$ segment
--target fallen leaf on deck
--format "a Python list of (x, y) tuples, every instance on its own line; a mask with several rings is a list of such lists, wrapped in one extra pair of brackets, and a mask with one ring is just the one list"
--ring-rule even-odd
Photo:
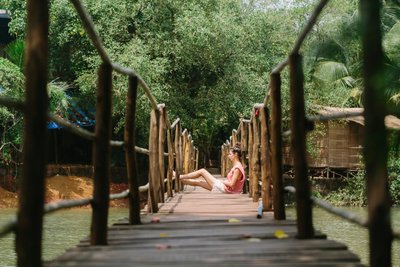
[(170, 235), (166, 233), (160, 233), (160, 235), (158, 236), (163, 237), (167, 237)]
[(275, 237), (279, 239), (287, 238), (289, 237), (284, 231), (280, 230), (276, 230), (274, 234)]
[(230, 223), (238, 223), (242, 221), (240, 220), (235, 218), (231, 218), (227, 221)]

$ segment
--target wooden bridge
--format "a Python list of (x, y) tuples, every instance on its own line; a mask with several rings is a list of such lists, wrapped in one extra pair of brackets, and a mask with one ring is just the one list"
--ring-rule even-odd
[[(394, 238), (400, 239), (400, 234), (392, 231), (390, 220), (390, 196), (388, 192), (386, 131), (383, 119), (388, 113), (384, 98), (384, 84), (380, 78), (384, 70), (379, 12), (381, 4), (379, 0), (360, 0), (360, 8), (364, 79), (364, 112), (353, 114), (342, 113), (329, 116), (307, 116), (305, 112), (304, 93), (304, 77), (300, 48), (328, 1), (321, 0), (286, 58), (272, 70), (264, 102), (252, 107), (252, 118), (240, 121), (240, 138), (247, 160), (249, 184), (245, 192), (251, 194), (237, 196), (205, 193), (201, 189), (182, 191), (180, 182), (172, 179), (173, 168), (178, 176), (198, 168), (198, 154), (188, 130), (182, 130), (179, 118), (170, 123), (164, 104), (158, 104), (146, 82), (135, 72), (112, 61), (106, 52), (90, 17), (80, 0), (71, 0), (91, 41), (102, 61), (98, 74), (95, 133), (78, 128), (48, 112), (47, 73), (49, 9), (47, 0), (27, 0), (27, 34), (25, 58), (26, 92), (25, 102), (0, 97), (0, 105), (23, 110), (25, 124), (23, 165), (17, 218), (0, 228), (0, 237), (12, 232), (16, 234), (17, 263), (19, 267), (62, 266), (215, 266), (253, 266), (257, 265), (282, 266), (361, 266), (357, 257), (348, 251), (344, 245), (325, 239), (323, 234), (314, 231), (312, 220), (312, 204), (318, 205), (363, 227), (368, 228), (370, 251), (369, 265), (373, 267), (391, 266), (391, 245)], [(368, 194), (368, 219), (361, 219), (332, 207), (327, 203), (311, 196), (306, 153), (306, 132), (312, 130), (314, 122), (360, 115), (365, 116), (365, 136), (364, 157), (366, 169), (366, 187)], [(46, 169), (46, 122), (53, 120), (72, 132), (93, 142), (94, 190), (92, 199), (65, 201), (44, 205), (44, 188)], [(42, 235), (44, 214), (63, 208), (90, 204), (92, 208), (90, 238), (51, 263), (42, 263)], [(128, 76), (124, 140), (111, 140), (112, 92), (112, 71)], [(135, 147), (135, 120), (137, 87), (144, 89), (151, 106), (149, 148)], [(111, 146), (124, 149), (130, 190), (109, 196), (110, 164)], [(284, 188), (282, 176), (282, 137), (290, 137), (294, 158), (295, 188)], [(109, 199), (129, 198), (128, 219), (107, 229)], [(290, 88), (290, 129), (282, 130), (281, 71), (289, 66)], [(138, 187), (136, 152), (149, 155), (149, 182), (147, 186)], [(230, 168), (226, 158), (230, 147), (237, 142), (239, 131), (234, 130), (230, 139), (221, 146), (222, 176)], [(284, 191), (294, 192), (296, 204), (296, 220), (286, 220)], [(149, 198), (147, 214), (140, 213), (139, 191), (148, 193)], [(266, 215), (261, 219), (256, 219), (258, 198), (260, 194)], [(163, 151), (167, 142), (168, 151)]]
[(211, 193), (205, 189), (186, 186), (185, 190), (181, 193), (161, 204), (158, 214), (142, 214), (142, 225), (130, 225), (127, 219), (114, 224), (108, 231), (108, 246), (90, 246), (89, 240), (84, 240), (75, 248), (70, 249), (63, 255), (50, 262), (43, 264), (47, 267), (76, 266), (83, 267), (102, 266), (106, 267), (143, 266), (199, 266), (288, 266), (292, 267), (307, 266), (363, 266), (356, 255), (348, 251), (345, 245), (329, 240), (322, 234), (317, 234), (315, 239), (296, 239), (297, 232), (295, 220), (278, 221), (273, 219), (273, 212), (264, 213), (263, 218), (257, 219), (257, 205), (246, 195), (230, 195), (215, 193)]

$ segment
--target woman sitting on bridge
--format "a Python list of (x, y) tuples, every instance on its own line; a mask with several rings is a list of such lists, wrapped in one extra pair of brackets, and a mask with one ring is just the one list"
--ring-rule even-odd
[(241, 193), (246, 178), (245, 174), (244, 169), (240, 161), (241, 153), (240, 144), (238, 143), (233, 147), (231, 148), (229, 154), (229, 158), (232, 162), (233, 166), (227, 176), (227, 180), (219, 180), (216, 178), (206, 170), (202, 169), (186, 174), (180, 174), (180, 181), (184, 184), (195, 186), (199, 186), (204, 188), (212, 192), (226, 193), (231, 194), (237, 194)]

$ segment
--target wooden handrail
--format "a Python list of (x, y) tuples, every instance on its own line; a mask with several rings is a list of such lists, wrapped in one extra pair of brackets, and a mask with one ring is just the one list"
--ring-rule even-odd
[(304, 41), (307, 36), (315, 24), (317, 20), (318, 16), (319, 16), (323, 9), (329, 1), (330, 0), (321, 0), (316, 7), (313, 12), (308, 21), (306, 25), (303, 29), (295, 43), (295, 44), (291, 52), (291, 54), (295, 54), (299, 53), (300, 48)]
[(137, 77), (139, 83), (143, 89), (150, 102), (153, 109), (157, 109), (157, 101), (151, 93), (150, 89), (142, 77), (129, 68), (123, 67), (116, 63), (112, 62), (107, 53), (105, 49), (101, 39), (88, 12), (87, 12), (85, 8), (79, 0), (70, 0), (74, 6), (78, 14), (87, 33), (89, 38), (103, 61), (111, 65), (114, 70), (122, 74), (127, 75), (131, 77)]
[(322, 122), (332, 120), (342, 119), (351, 118), (355, 117), (364, 116), (364, 112), (360, 111), (350, 111), (346, 112), (346, 111), (341, 112), (337, 111), (339, 112), (334, 112), (330, 114), (319, 115), (309, 116), (307, 118), (308, 121), (315, 122)]
[[(367, 220), (359, 217), (355, 214), (351, 212), (332, 206), (331, 204), (321, 199), (312, 196), (310, 199), (311, 199), (314, 204), (318, 206), (332, 214), (336, 215), (340, 217), (356, 224), (363, 227), (368, 227), (368, 223)], [(287, 186), (283, 189), (288, 192), (289, 192), (295, 195), (296, 191), (295, 187), (291, 186)]]
[[(44, 213), (47, 214), (64, 209), (68, 209), (87, 205), (92, 204), (93, 198), (83, 198), (85, 199), (62, 200), (46, 204), (44, 207)], [(17, 217), (15, 217), (3, 225), (0, 229), (0, 238), (6, 236), (6, 235), (15, 231), (17, 222)], [(119, 193), (114, 194), (110, 194), (109, 199), (114, 200), (127, 198), (129, 194), (129, 189)], [(149, 184), (147, 184), (139, 187), (139, 192), (146, 192), (149, 188)], [(164, 180), (167, 181), (167, 179)]]
[(0, 100), (0, 105), (9, 108), (16, 109), (20, 111), (23, 111), (24, 109), (24, 102), (20, 100), (14, 98), (6, 97), (2, 97), (1, 95)]
[[(24, 165), (24, 176), (21, 183), (22, 195), (20, 209), (18, 214), (19, 223), (15, 221), (7, 225), (0, 232), (0, 236), (18, 227), (16, 242), (18, 258), (18, 266), (41, 266), (41, 236), (43, 221), (43, 214), (67, 207), (93, 204), (92, 223), (91, 228), (90, 243), (94, 245), (107, 245), (107, 237), (108, 199), (115, 199), (136, 196), (135, 206), (139, 208), (137, 186), (131, 178), (129, 183), (132, 194), (128, 191), (108, 196), (109, 190), (108, 183), (109, 179), (110, 155), (111, 146), (128, 148), (126, 160), (136, 162), (134, 158), (135, 152), (147, 154), (152, 158), (158, 153), (161, 170), (163, 168), (164, 157), (169, 156), (168, 194), (172, 196), (171, 177), (175, 152), (171, 148), (172, 144), (171, 129), (180, 123), (178, 118), (172, 126), (166, 112), (165, 104), (158, 104), (145, 81), (130, 68), (126, 68), (112, 61), (106, 51), (99, 35), (89, 14), (79, 0), (71, 0), (93, 45), (103, 62), (98, 75), (98, 85), (96, 107), (96, 124), (95, 133), (76, 126), (69, 121), (48, 112), (48, 104), (46, 90), (48, 40), (48, 3), (28, 0), (28, 22), (26, 66), (27, 71), (26, 88), (28, 105), (21, 101), (0, 96), (0, 105), (25, 111), (26, 123), (25, 142)], [(32, 151), (45, 151), (37, 148), (43, 146), (46, 135), (41, 132), (46, 130), (46, 118), (57, 123), (75, 135), (94, 142), (94, 193), (92, 199), (73, 200), (49, 204), (42, 209), (38, 203), (43, 203), (43, 185), (45, 165), (41, 152), (33, 161)], [(153, 149), (145, 149), (136, 146), (133, 136), (134, 120), (126, 118), (126, 132), (130, 133), (129, 143), (122, 141), (111, 140), (112, 80), (112, 71), (127, 75), (130, 81), (130, 88), (141, 86), (150, 102), (152, 109), (157, 116), (159, 108), (163, 110), (163, 122), (169, 134), (168, 153), (163, 152), (163, 142), (158, 144), (161, 148), (157, 148), (153, 138), (149, 145)], [(194, 146), (190, 135), (186, 147), (190, 152), (187, 157), (191, 169), (198, 164), (198, 151)], [(140, 212), (134, 212), (130, 212), (130, 223), (140, 223)], [(130, 173), (138, 168), (128, 162)], [(131, 213), (136, 213), (139, 220), (131, 220)], [(149, 182), (151, 186), (157, 175), (157, 170)], [(161, 126), (159, 135), (163, 138), (165, 129)], [(30, 139), (35, 135), (40, 137), (33, 143)], [(149, 204), (153, 207), (158, 204), (158, 199)], [(35, 108), (35, 113), (25, 110)], [(29, 242), (24, 241), (21, 237), (28, 238)], [(176, 161), (181, 163), (177, 153)], [(134, 109), (130, 117), (135, 117)], [(28, 179), (28, 174), (36, 179)], [(35, 92), (41, 97), (34, 97)], [(163, 184), (161, 174), (159, 181)], [(36, 186), (31, 186), (33, 180)], [(154, 196), (154, 191), (149, 194)], [(33, 46), (32, 40), (36, 40)]]

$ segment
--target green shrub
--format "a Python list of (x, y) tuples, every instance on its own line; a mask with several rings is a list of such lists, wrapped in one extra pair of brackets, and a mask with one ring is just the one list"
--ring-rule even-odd
[(325, 199), (331, 203), (336, 206), (365, 206), (367, 203), (366, 191), (365, 180), (365, 173), (363, 170), (359, 170), (355, 176), (347, 178), (346, 179), (343, 187), (339, 188), (338, 190), (327, 195)]

